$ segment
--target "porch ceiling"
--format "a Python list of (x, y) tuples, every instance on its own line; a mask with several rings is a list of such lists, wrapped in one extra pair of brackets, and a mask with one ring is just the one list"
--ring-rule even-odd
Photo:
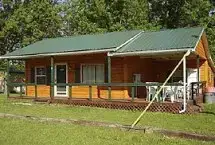
[[(150, 58), (160, 60), (179, 60), (183, 57), (184, 53), (185, 52), (174, 52), (176, 53), (172, 53), (158, 54), (154, 53), (156, 54), (142, 55), (138, 56), (141, 58)], [(197, 59), (197, 54), (195, 52), (191, 52), (189, 56), (188, 55), (187, 60), (193, 60)], [(201, 58), (199, 59), (204, 59), (202, 58)]]

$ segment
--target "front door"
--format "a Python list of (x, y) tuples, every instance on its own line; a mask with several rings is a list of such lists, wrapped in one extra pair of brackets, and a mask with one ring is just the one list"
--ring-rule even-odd
[[(58, 84), (63, 84), (68, 82), (67, 79), (67, 64), (56, 64), (55, 67), (55, 82)], [(55, 96), (59, 97), (63, 96), (61, 97), (67, 97), (68, 95), (68, 87), (66, 86), (55, 86)]]

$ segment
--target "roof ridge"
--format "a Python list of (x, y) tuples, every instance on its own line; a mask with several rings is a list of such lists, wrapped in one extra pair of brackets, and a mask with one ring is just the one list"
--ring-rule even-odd
[(71, 38), (75, 37), (88, 36), (103, 35), (114, 33), (120, 33), (127, 32), (136, 31), (140, 31), (140, 32), (144, 30), (138, 29), (133, 29), (135, 30), (130, 30), (116, 31), (108, 32), (100, 33), (96, 33), (82, 34), (76, 34), (68, 36), (63, 36), (48, 38), (44, 38), (40, 41), (53, 39), (64, 38)]
[(183, 29), (192, 29), (199, 28), (204, 29), (204, 27), (198, 26), (194, 27), (186, 27), (172, 28), (162, 29), (158, 30), (154, 30), (150, 31), (151, 30), (147, 31), (144, 31), (144, 33), (148, 33), (157, 32), (170, 31), (178, 30)]
[(89, 36), (102, 35), (114, 33), (128, 32), (131, 31), (129, 32), (134, 31), (139, 31), (145, 33), (161, 32), (166, 31), (172, 31), (182, 29), (189, 29), (200, 28), (204, 29), (204, 28), (200, 26), (195, 26), (197, 27), (186, 27), (172, 28), (168, 29), (170, 28), (165, 29), (155, 30), (144, 30), (144, 31), (140, 29), (127, 30), (119, 31), (105, 32), (99, 33), (101, 32), (96, 33), (82, 34), (76, 34), (68, 36), (63, 36), (48, 38), (44, 38), (41, 40), (39, 41), (48, 40), (57, 39), (61, 38), (59, 39), (67, 38), (71, 38), (85, 36)]
[(119, 46), (114, 50), (115, 52), (119, 50), (124, 46), (126, 46), (130, 44), (140, 37), (142, 34), (143, 33), (145, 32), (143, 31), (142, 31), (138, 33), (134, 36), (129, 39), (124, 43)]

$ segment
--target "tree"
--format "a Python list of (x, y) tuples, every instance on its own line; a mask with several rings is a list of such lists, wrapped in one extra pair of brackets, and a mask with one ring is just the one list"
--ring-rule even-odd
[(208, 13), (213, 6), (215, 0), (177, 0), (179, 1), (171, 0), (63, 0), (60, 4), (58, 0), (46, 0), (40, 1), (36, 0), (32, 1), (28, 0), (3, 0), (3, 8), (0, 3), (0, 48), (1, 54), (17, 49), (35, 42), (44, 38), (63, 36), (69, 36), (79, 34), (85, 34), (106, 32), (137, 29), (148, 30), (163, 28), (193, 27), (198, 26), (206, 27), (206, 31), (208, 35), (208, 39), (213, 57), (215, 60), (215, 30), (214, 17), (209, 17)]
[(210, 9), (214, 7), (212, 2), (211, 4), (209, 0), (178, 0), (177, 2), (174, 0), (149, 0), (150, 4), (150, 21), (155, 22), (153, 23), (159, 24), (164, 28), (168, 28), (189, 27), (195, 27), (200, 26), (205, 28), (208, 37), (209, 47), (213, 58), (215, 61), (215, 16), (214, 14), (211, 18), (209, 15)]
[(176, 28), (181, 26), (179, 26), (180, 22), (180, 17), (183, 6), (185, 2), (185, 0), (177, 0), (177, 2), (174, 0), (148, 0), (149, 4), (149, 11), (150, 9), (149, 16), (150, 22), (153, 22), (157, 24), (157, 25), (161, 25), (164, 28)]
[(64, 31), (66, 35), (79, 34), (97, 33), (104, 32), (118, 31), (123, 30), (138, 29), (142, 29), (146, 30), (151, 29), (157, 29), (148, 20), (148, 4), (146, 0), (91, 0), (93, 1), (81, 0), (78, 1), (74, 0), (69, 0), (62, 8), (63, 16), (62, 18), (64, 22)]
[(148, 4), (147, 0), (110, 0), (107, 4), (107, 12), (110, 16), (109, 23), (109, 31), (114, 31), (122, 29), (128, 29), (126, 30), (137, 29), (141, 29), (145, 30), (154, 29), (154, 26), (149, 22), (148, 15), (149, 15)]
[(201, 26), (205, 28), (209, 44), (209, 48), (211, 52), (213, 60), (215, 60), (215, 15), (210, 16), (209, 13), (212, 7), (213, 7), (211, 2), (207, 0), (187, 0), (182, 9), (181, 15), (180, 18), (180, 27), (185, 27), (189, 26), (190, 27)]
[(6, 22), (21, 2), (21, 1), (16, 0), (18, 1), (13, 2), (9, 0), (3, 0), (2, 2), (1, 0), (0, 9), (0, 53), (1, 55), (6, 53), (7, 52), (7, 48), (9, 44), (7, 46), (6, 43), (7, 39), (8, 38), (5, 38), (9, 36), (4, 35), (3, 30), (5, 26)]
[(60, 17), (57, 10), (55, 6), (51, 0), (45, 0), (41, 2), (39, 1), (28, 1), (20, 2), (17, 4), (17, 8), (12, 11), (8, 16), (8, 17), (4, 19), (4, 25), (1, 30), (1, 37), (0, 41), (2, 45), (3, 50), (1, 50), (1, 53), (6, 53), (7, 51), (11, 51), (18, 48), (28, 45), (44, 38), (46, 38), (60, 36), (59, 28), (61, 27)]
[(75, 1), (77, 0), (69, 0), (68, 2), (61, 6), (61, 13), (63, 25), (62, 30), (63, 28), (63, 34), (67, 36), (78, 34), (86, 34), (99, 32), (99, 28), (96, 23), (95, 23), (88, 17), (90, 12), (91, 13), (93, 12), (89, 10), (89, 9), (87, 1), (83, 0)]

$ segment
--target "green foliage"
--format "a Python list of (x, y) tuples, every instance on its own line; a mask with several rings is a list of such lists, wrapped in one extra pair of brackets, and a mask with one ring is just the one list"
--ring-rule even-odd
[(182, 9), (183, 6), (185, 2), (185, 0), (178, 0), (177, 2), (174, 0), (148, 0), (149, 2), (149, 17), (150, 21), (156, 23), (158, 26), (158, 24), (162, 26), (162, 28), (175, 28), (179, 27), (180, 20), (180, 16)]
[(181, 27), (188, 26), (203, 26), (207, 27), (208, 22), (210, 21), (209, 12), (211, 8), (211, 5), (208, 0), (190, 0), (186, 1), (182, 8), (181, 14), (180, 17), (180, 22), (179, 26), (183, 26)]
[(0, 33), (1, 34), (0, 41), (3, 47), (3, 49), (0, 53), (5, 53), (13, 50), (27, 45), (42, 39), (45, 38), (60, 36), (59, 29), (61, 26), (60, 15), (59, 17), (58, 12), (55, 6), (51, 1), (52, 0), (44, 0), (43, 2), (37, 1), (31, 1), (23, 3), (19, 3), (16, 7), (10, 8), (14, 10), (9, 12), (8, 17), (5, 17), (4, 25), (3, 26)]
[(70, 1), (63, 5), (61, 11), (63, 14), (62, 18), (64, 26), (63, 27), (63, 34), (67, 36), (77, 34), (84, 34), (95, 33), (103, 30), (97, 26), (97, 24), (92, 21), (88, 18), (88, 15), (90, 15), (87, 6), (86, 2), (83, 0), (79, 0), (81, 1)]
[(213, 8), (212, 2), (211, 4), (209, 0), (178, 0), (177, 2), (174, 0), (149, 0), (150, 4), (150, 21), (155, 22), (153, 23), (160, 24), (163, 28), (167, 28), (188, 27), (192, 27), (201, 26), (205, 28), (207, 34), (209, 45), (210, 50), (212, 55), (212, 57), (215, 61), (215, 16), (214, 14), (211, 18), (209, 15), (209, 11)]
[(83, 34), (103, 32), (119, 31), (123, 30), (138, 29), (158, 29), (154, 26), (148, 21), (148, 8), (146, 0), (109, 0), (111, 1), (103, 0), (96, 0), (89, 2), (85, 0), (80, 0), (78, 1), (74, 0), (70, 0), (62, 6), (62, 10), (64, 14), (62, 18), (64, 21), (64, 34), (68, 35), (77, 34)]
[(3, 0), (3, 7), (5, 8), (0, 10), (0, 50), (1, 54), (4, 54), (15, 49), (17, 49), (35, 42), (44, 38), (82, 34), (97, 33), (135, 29), (152, 30), (156, 30), (162, 28), (169, 28), (201, 26), (205, 27), (207, 32), (210, 49), (214, 59), (215, 53), (215, 16), (209, 17), (208, 12), (215, 6), (208, 0), (178, 0), (177, 2), (174, 0), (67, 0), (63, 3), (60, 3), (56, 0), (33, 1), (25, 0), (14, 0), (16, 1), (8, 0)]
[(191, 26), (200, 26), (205, 27), (209, 44), (209, 46), (212, 56), (212, 57), (215, 61), (215, 15), (214, 15), (210, 17), (209, 14), (210, 9), (211, 11), (212, 5), (208, 0), (187, 0), (183, 7), (180, 18), (180, 27)]

